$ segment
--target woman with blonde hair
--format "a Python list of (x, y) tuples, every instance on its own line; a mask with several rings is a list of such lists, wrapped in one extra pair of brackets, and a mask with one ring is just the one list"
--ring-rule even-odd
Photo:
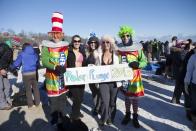
[[(105, 122), (109, 125), (113, 123), (116, 111), (116, 101), (118, 89), (116, 83), (117, 82), (107, 82), (105, 83), (100, 83), (99, 85), (101, 100), (101, 118), (99, 122), (99, 125), (102, 126), (106, 123)], [(108, 35), (104, 35), (103, 37), (102, 35), (101, 42), (102, 54), (100, 55), (101, 65), (107, 65), (118, 64), (119, 62), (118, 58), (115, 52), (115, 42), (114, 38)]]

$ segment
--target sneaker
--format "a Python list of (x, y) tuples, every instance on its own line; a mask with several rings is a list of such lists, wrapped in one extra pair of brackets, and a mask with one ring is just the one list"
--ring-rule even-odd
[(101, 120), (99, 120), (98, 123), (98, 125), (102, 127), (103, 125), (104, 127), (105, 122), (104, 122)]
[(73, 123), (80, 121), (82, 120), (79, 118), (74, 119), (70, 118), (70, 122)]
[(81, 118), (83, 118), (84, 116), (81, 112), (79, 116)]
[(93, 110), (92, 114), (93, 116), (97, 116), (98, 114), (99, 113), (95, 110)]
[(28, 109), (32, 109), (33, 107), (33, 105), (28, 105)]
[(8, 106), (10, 105), (7, 106), (0, 109), (1, 110), (8, 110), (12, 109), (12, 106)]
[(41, 107), (41, 104), (38, 104), (34, 106), (38, 107), (37, 108)]
[(171, 101), (171, 103), (176, 104), (180, 104), (180, 101), (175, 99), (174, 97)]
[(111, 119), (108, 119), (106, 122), (107, 125), (112, 125), (113, 123)]

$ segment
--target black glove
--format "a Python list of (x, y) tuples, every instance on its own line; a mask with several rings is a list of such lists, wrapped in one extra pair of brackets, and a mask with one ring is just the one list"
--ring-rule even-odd
[(63, 74), (66, 72), (66, 68), (63, 66), (57, 65), (55, 68), (55, 70), (58, 75)]
[(18, 75), (18, 74), (17, 70), (13, 70), (12, 73), (16, 78)]
[(139, 62), (135, 61), (134, 61), (130, 63), (129, 62), (129, 67), (133, 68), (134, 69), (138, 69), (139, 67)]
[(17, 69), (13, 68), (11, 66), (8, 68), (8, 72), (9, 70), (13, 75), (17, 77), (18, 75)]

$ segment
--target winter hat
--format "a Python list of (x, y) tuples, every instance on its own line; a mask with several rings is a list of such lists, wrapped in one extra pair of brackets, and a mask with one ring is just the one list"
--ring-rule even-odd
[(93, 36), (89, 38), (88, 41), (89, 46), (90, 45), (92, 41), (97, 42), (95, 43), (96, 45), (95, 44), (96, 48), (95, 46), (96, 50), (99, 46), (99, 39), (95, 36)]
[(99, 39), (95, 36), (93, 36), (89, 38), (88, 43), (89, 44), (93, 41), (94, 41), (99, 44)]
[(58, 12), (54, 12), (52, 15), (52, 20), (51, 18), (52, 26), (52, 31), (50, 32), (63, 32), (63, 26), (62, 28), (63, 20), (63, 15), (62, 14)]

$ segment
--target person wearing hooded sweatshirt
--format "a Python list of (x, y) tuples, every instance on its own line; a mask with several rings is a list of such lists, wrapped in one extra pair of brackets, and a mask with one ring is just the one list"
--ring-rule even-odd
[(144, 68), (147, 64), (147, 60), (142, 50), (142, 45), (138, 43), (136, 43), (132, 41), (133, 29), (130, 28), (132, 27), (126, 26), (121, 26), (120, 30), (118, 34), (122, 41), (122, 43), (118, 44), (118, 48), (119, 52), (120, 63), (128, 63), (129, 67), (133, 69), (133, 79), (128, 81), (124, 81), (123, 84), (123, 92), (125, 96), (125, 101), (126, 113), (124, 118), (122, 122), (122, 124), (126, 125), (131, 119), (130, 118), (131, 112), (130, 110), (132, 104), (133, 110), (133, 121), (132, 121), (135, 128), (139, 128), (140, 126), (138, 119), (138, 98), (144, 96), (144, 89), (142, 81), (141, 72), (141, 68)]
[[(10, 67), (12, 71), (13, 70), (17, 68), (20, 68), (22, 65), (22, 77), (24, 86), (26, 91), (27, 103), (29, 108), (30, 108), (35, 104), (37, 106), (39, 106), (40, 102), (40, 93), (38, 87), (37, 88), (36, 72), (38, 61), (38, 57), (36, 53), (34, 51), (33, 47), (28, 43), (24, 43), (22, 48), (22, 52), (19, 54), (17, 58)], [(33, 100), (32, 95), (33, 94), (34, 98), (34, 102)], [(33, 92), (32, 91), (33, 89)]]

